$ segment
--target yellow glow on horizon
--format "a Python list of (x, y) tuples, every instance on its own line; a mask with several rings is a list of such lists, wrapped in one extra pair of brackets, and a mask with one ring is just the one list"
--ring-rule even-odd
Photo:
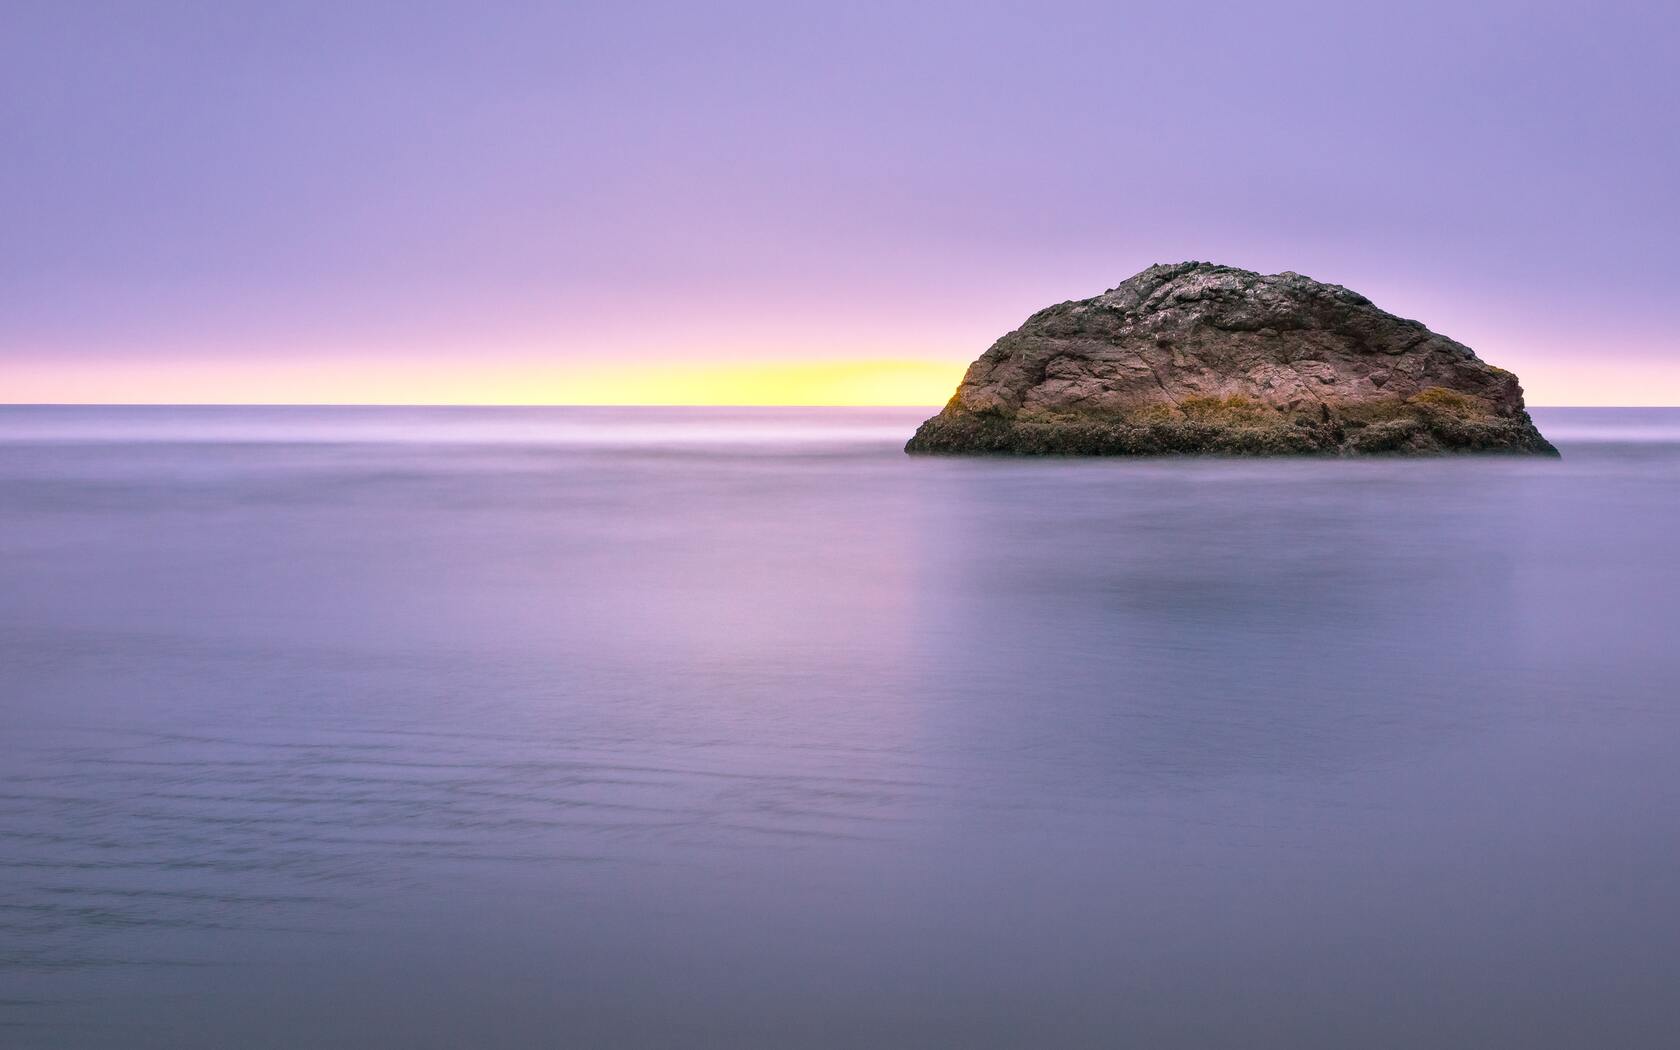
[(967, 363), (906, 358), (844, 360), (646, 361), (590, 366), (490, 358), (480, 362), (430, 359), (228, 361), (224, 360), (178, 360), (163, 364), (116, 360), (39, 363), (0, 371), (0, 402), (23, 403), (425, 404), (504, 405), (710, 405), (923, 406), (943, 404), (953, 394)]
[(878, 359), (853, 361), (753, 362), (635, 366), (570, 372), (557, 382), (545, 402), (576, 404), (894, 406), (943, 404), (953, 393), (964, 369), (964, 364), (906, 359)]

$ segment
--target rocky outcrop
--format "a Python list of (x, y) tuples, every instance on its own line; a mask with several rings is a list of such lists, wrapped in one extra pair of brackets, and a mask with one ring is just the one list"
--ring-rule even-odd
[(1205, 262), (1153, 266), (1100, 296), (1048, 307), (1002, 338), (973, 363), (949, 404), (919, 427), (906, 452), (1105, 455), (1200, 454), (1434, 454), (1464, 452), (1557, 455), (1528, 416), (1516, 376), (1480, 360), (1472, 350), (1415, 322), (1386, 313), (1355, 292), (1288, 272), (1270, 276)]

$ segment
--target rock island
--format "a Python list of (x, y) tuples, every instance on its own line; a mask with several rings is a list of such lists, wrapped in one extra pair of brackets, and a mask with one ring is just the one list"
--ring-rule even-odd
[(922, 424), (905, 448), (909, 453), (1095, 455), (1321, 455), (1487, 453), (1558, 455), (1529, 418), (1516, 375), (1481, 360), (1471, 349), (1416, 322), (1387, 313), (1356, 292), (1289, 272), (1269, 275), (1200, 261), (1151, 267), (1097, 297), (1047, 307), (992, 345), (970, 368), (946, 408)]

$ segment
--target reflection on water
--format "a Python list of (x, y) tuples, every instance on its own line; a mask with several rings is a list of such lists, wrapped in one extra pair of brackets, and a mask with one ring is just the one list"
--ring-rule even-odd
[(1680, 1035), (1680, 909), (1670, 893), (1680, 835), (1676, 723), (1680, 411), (1554, 410), (1536, 416), (1565, 459), (1339, 462), (913, 460), (897, 450), (922, 413), (903, 410), (205, 409), (3, 408), (0, 415), (0, 1018), (6, 1047), (905, 1046), (1663, 1046)]

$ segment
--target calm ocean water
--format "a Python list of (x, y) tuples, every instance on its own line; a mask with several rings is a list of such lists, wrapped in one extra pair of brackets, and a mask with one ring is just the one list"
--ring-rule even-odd
[(921, 410), (6, 408), (0, 409), (0, 1044), (8, 1048), (908, 1047), (1673, 1048), (1680, 1035), (1680, 410), (1538, 411), (1563, 461), (1101, 462), (914, 460), (898, 452)]

